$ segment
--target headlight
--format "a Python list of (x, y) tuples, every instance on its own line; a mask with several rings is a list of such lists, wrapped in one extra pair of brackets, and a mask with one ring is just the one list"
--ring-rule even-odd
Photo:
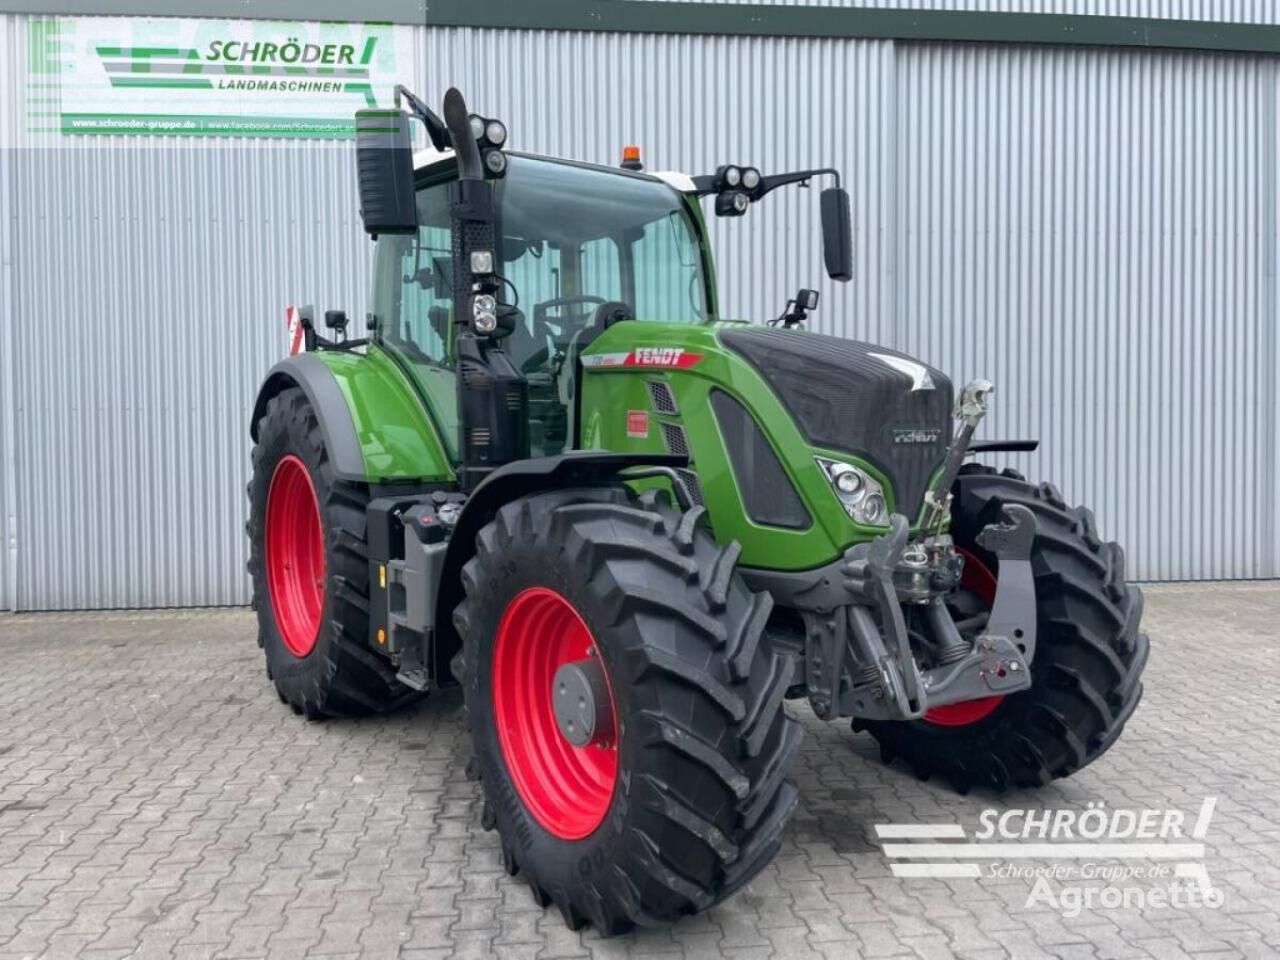
[(507, 131), (504, 125), (498, 120), (489, 120), (484, 130), (486, 138), (495, 146), (500, 146), (507, 140)]
[(485, 119), (473, 113), (469, 118), (470, 129), (473, 137), (478, 140), (484, 136), (485, 132)]
[(887, 510), (885, 502), (882, 496), (878, 494), (867, 496), (861, 505), (862, 522), (874, 525), (887, 525)]
[(865, 481), (861, 472), (846, 464), (840, 464), (831, 472), (837, 490), (840, 495), (852, 498), (856, 497), (864, 491)]
[(753, 190), (760, 184), (760, 174), (758, 170), (754, 168), (745, 168), (742, 174), (742, 186), (748, 190)]
[(817, 456), (816, 460), (831, 484), (835, 495), (850, 517), (860, 524), (879, 526), (888, 526), (888, 512), (883, 490), (879, 482), (863, 470), (851, 464)]
[(496, 328), (497, 324), (496, 315), (496, 299), (491, 295), (482, 293), (473, 297), (473, 325), (477, 332), (484, 334), (492, 333)]
[(723, 172), (723, 179), (725, 184), (730, 187), (735, 187), (741, 182), (741, 172), (739, 168), (735, 166), (727, 166)]

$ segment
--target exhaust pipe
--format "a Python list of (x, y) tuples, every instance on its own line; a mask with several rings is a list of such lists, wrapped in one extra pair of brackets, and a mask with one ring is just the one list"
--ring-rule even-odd
[(470, 115), (463, 96), (457, 88), (450, 87), (444, 96), (443, 105), (444, 119), (452, 139), (458, 166), (459, 178), (463, 180), (483, 180), (484, 174), (479, 148), (470, 127)]
[[(457, 403), (461, 464), (458, 474), (463, 490), (469, 494), (498, 466), (530, 457), (527, 382), (492, 335), (494, 330), (477, 328), (477, 296), (497, 297), (494, 207), (492, 186), (486, 182), (477, 138), (471, 130), (470, 115), (462, 94), (455, 88), (448, 89), (443, 100), (444, 119), (454, 146), (459, 179), (452, 185), (453, 265), (456, 336)], [(489, 267), (482, 273), (473, 272), (472, 252), (484, 250)]]

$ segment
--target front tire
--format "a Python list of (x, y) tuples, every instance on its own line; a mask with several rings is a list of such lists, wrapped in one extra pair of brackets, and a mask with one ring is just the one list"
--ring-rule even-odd
[(1091, 511), (1068, 507), (1052, 484), (1032, 485), (1016, 473), (973, 464), (965, 466), (953, 487), (952, 532), (956, 545), (998, 576), (998, 561), (975, 541), (986, 524), (1001, 521), (1003, 506), (1017, 503), (1031, 510), (1038, 526), (1031, 556), (1037, 602), (1037, 640), (1030, 688), (988, 703), (955, 704), (917, 722), (855, 722), (878, 739), (886, 763), (901, 757), (922, 777), (938, 773), (964, 792), (974, 785), (999, 791), (1020, 787), (1035, 787), (1072, 774), (1098, 758), (1115, 742), (1142, 698), (1141, 676), (1150, 650), (1147, 636), (1138, 631), (1144, 601), (1138, 588), (1126, 584), (1124, 551), (1117, 544), (1099, 540)]
[[(474, 762), (484, 794), (483, 825), (501, 834), (503, 860), (509, 872), (525, 871), (538, 903), (556, 902), (571, 928), (590, 922), (604, 935), (620, 934), (638, 923), (665, 923), (709, 907), (741, 887), (772, 859), (798, 791), (787, 777), (802, 731), (781, 707), (795, 664), (760, 641), (772, 604), (768, 595), (751, 593), (735, 571), (738, 545), (718, 546), (700, 523), (701, 507), (682, 514), (649, 497), (637, 500), (621, 488), (539, 493), (507, 504), (478, 535), (477, 554), (462, 571), (466, 597), (454, 617), (465, 646), (454, 667), (463, 684)], [(550, 692), (540, 693), (559, 661), (588, 662), (597, 655), (604, 669), (615, 725), (609, 738), (580, 748), (558, 739), (548, 716)]]
[(250, 512), (246, 529), (250, 542), (248, 569), (253, 581), (253, 603), (259, 622), (259, 643), (265, 654), (268, 679), (273, 680), (280, 699), (308, 719), (380, 713), (412, 700), (417, 694), (395, 680), (393, 668), (367, 647), (369, 575), (365, 532), (368, 488), (336, 478), (315, 412), (300, 388), (284, 389), (270, 400), (258, 427), (258, 442), (252, 452), (253, 473), (248, 488)]

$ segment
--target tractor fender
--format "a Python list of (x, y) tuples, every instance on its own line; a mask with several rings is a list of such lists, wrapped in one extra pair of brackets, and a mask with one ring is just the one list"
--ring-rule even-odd
[(432, 653), (433, 675), (439, 683), (452, 677), (450, 662), (461, 646), (452, 621), (453, 610), (463, 598), (461, 569), (476, 551), (476, 538), (482, 528), (491, 521), (503, 505), (517, 498), (545, 490), (594, 485), (608, 481), (626, 468), (645, 467), (682, 468), (688, 465), (687, 456), (655, 453), (621, 453), (597, 450), (577, 450), (550, 457), (529, 459), (503, 465), (487, 476), (467, 499), (452, 532), (445, 557), (437, 599), (434, 645)]
[(365, 463), (348, 403), (333, 373), (325, 363), (312, 354), (298, 354), (281, 361), (270, 370), (258, 392), (250, 423), (250, 436), (256, 442), (258, 438), (258, 425), (270, 400), (285, 389), (295, 386), (302, 390), (316, 413), (330, 461), (339, 479), (360, 482), (366, 481)]

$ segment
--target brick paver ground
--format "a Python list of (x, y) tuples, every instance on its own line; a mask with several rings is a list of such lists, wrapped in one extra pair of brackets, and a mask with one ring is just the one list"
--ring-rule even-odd
[[(137, 614), (0, 616), (0, 960), (24, 957), (679, 957), (1047, 957), (1280, 957), (1280, 584), (1165, 586), (1148, 589), (1147, 627), (1153, 638), (1146, 697), (1117, 748), (1071, 780), (1008, 797), (960, 796), (879, 762), (873, 741), (793, 706), (808, 730), (796, 773), (802, 798), (779, 857), (744, 892), (701, 917), (609, 941), (566, 930), (558, 914), (537, 909), (522, 879), (502, 873), (496, 837), (478, 828), (477, 786), (467, 780), (457, 695), (442, 695), (393, 718), (305, 723), (280, 704), (265, 679), (250, 616), (243, 611)], [(1070, 918), (1044, 903), (1028, 909), (1029, 879), (938, 880), (894, 878), (872, 825), (891, 821), (962, 822), (971, 832), (986, 807), (1174, 807), (1195, 814), (1205, 796), (1218, 797), (1205, 863), (1224, 900), (1220, 909), (1087, 909)]]

